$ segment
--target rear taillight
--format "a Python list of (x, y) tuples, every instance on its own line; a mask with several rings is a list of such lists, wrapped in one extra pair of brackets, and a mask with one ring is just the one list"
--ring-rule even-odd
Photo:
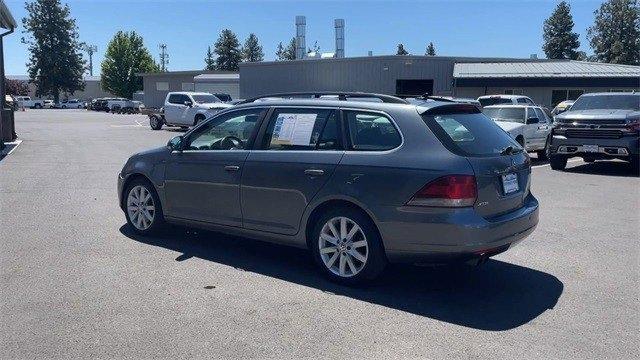
[(477, 197), (477, 193), (476, 180), (474, 176), (466, 175), (450, 175), (439, 178), (428, 183), (415, 194), (407, 203), (407, 205), (414, 206), (454, 207), (462, 207), (473, 206)]

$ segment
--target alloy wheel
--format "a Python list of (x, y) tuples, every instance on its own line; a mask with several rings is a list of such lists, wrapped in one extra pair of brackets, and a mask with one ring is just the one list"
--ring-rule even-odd
[(368, 243), (365, 234), (359, 225), (352, 220), (346, 217), (335, 217), (328, 220), (323, 226), (318, 239), (320, 257), (327, 269), (336, 275), (347, 278), (357, 275), (366, 265), (369, 253)]
[(148, 229), (153, 224), (155, 217), (155, 206), (152, 194), (149, 191), (145, 186), (137, 185), (130, 190), (127, 200), (127, 212), (132, 225), (137, 229), (143, 231)]

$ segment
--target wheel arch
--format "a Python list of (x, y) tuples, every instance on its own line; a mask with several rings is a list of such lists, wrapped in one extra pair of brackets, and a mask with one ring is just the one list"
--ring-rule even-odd
[(142, 180), (146, 182), (151, 185), (153, 189), (159, 197), (159, 193), (154, 183), (145, 175), (141, 173), (133, 173), (128, 175), (124, 181), (122, 186), (121, 193), (120, 202), (120, 206), (123, 210), (125, 208), (126, 196), (126, 191), (128, 187), (133, 181), (138, 180)]
[(366, 216), (371, 222), (381, 241), (384, 250), (384, 241), (381, 233), (374, 216), (357, 203), (348, 199), (339, 198), (337, 199), (328, 199), (317, 204), (309, 214), (304, 223), (304, 233), (305, 243), (309, 249), (311, 246), (311, 234), (314, 228), (315, 223), (325, 211), (334, 208), (341, 207), (350, 208), (360, 212)]

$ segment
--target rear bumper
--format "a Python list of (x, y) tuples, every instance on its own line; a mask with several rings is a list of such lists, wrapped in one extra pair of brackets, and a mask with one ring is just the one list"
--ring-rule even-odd
[[(560, 135), (553, 135), (551, 141), (550, 150), (551, 154), (564, 155), (569, 157), (574, 156), (590, 156), (602, 158), (622, 158), (632, 156), (636, 156), (639, 154), (640, 136), (624, 136), (618, 139), (605, 139), (583, 138), (570, 138)], [(584, 151), (584, 145), (598, 145), (598, 152), (588, 152)]]
[(439, 263), (494, 255), (507, 249), (525, 238), (534, 231), (538, 223), (539, 204), (536, 198), (530, 194), (526, 198), (523, 206), (515, 211), (489, 219), (482, 218), (473, 208), (450, 209), (442, 208), (424, 208), (414, 207), (384, 208), (378, 217), (378, 223), (389, 262), (424, 262)]

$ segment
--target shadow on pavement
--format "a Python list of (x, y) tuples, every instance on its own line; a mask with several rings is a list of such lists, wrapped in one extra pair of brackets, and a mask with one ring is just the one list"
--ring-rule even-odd
[(583, 164), (573, 167), (567, 167), (564, 171), (568, 173), (576, 173), (596, 175), (627, 177), (637, 177), (639, 176), (638, 172), (634, 172), (630, 163), (619, 161), (595, 161), (597, 162)]
[(445, 267), (389, 266), (380, 279), (363, 287), (348, 287), (335, 284), (327, 280), (315, 269), (311, 256), (305, 250), (199, 230), (193, 231), (177, 227), (168, 229), (161, 236), (143, 237), (136, 234), (125, 224), (120, 229), (121, 233), (134, 240), (145, 244), (161, 247), (183, 253), (174, 260), (182, 262), (194, 257), (234, 267), (243, 270), (318, 289), (327, 292), (455, 324), (483, 330), (500, 331), (511, 329), (529, 322), (547, 310), (554, 307), (563, 291), (563, 283), (550, 274), (500, 261), (492, 260), (480, 268), (462, 267)]

